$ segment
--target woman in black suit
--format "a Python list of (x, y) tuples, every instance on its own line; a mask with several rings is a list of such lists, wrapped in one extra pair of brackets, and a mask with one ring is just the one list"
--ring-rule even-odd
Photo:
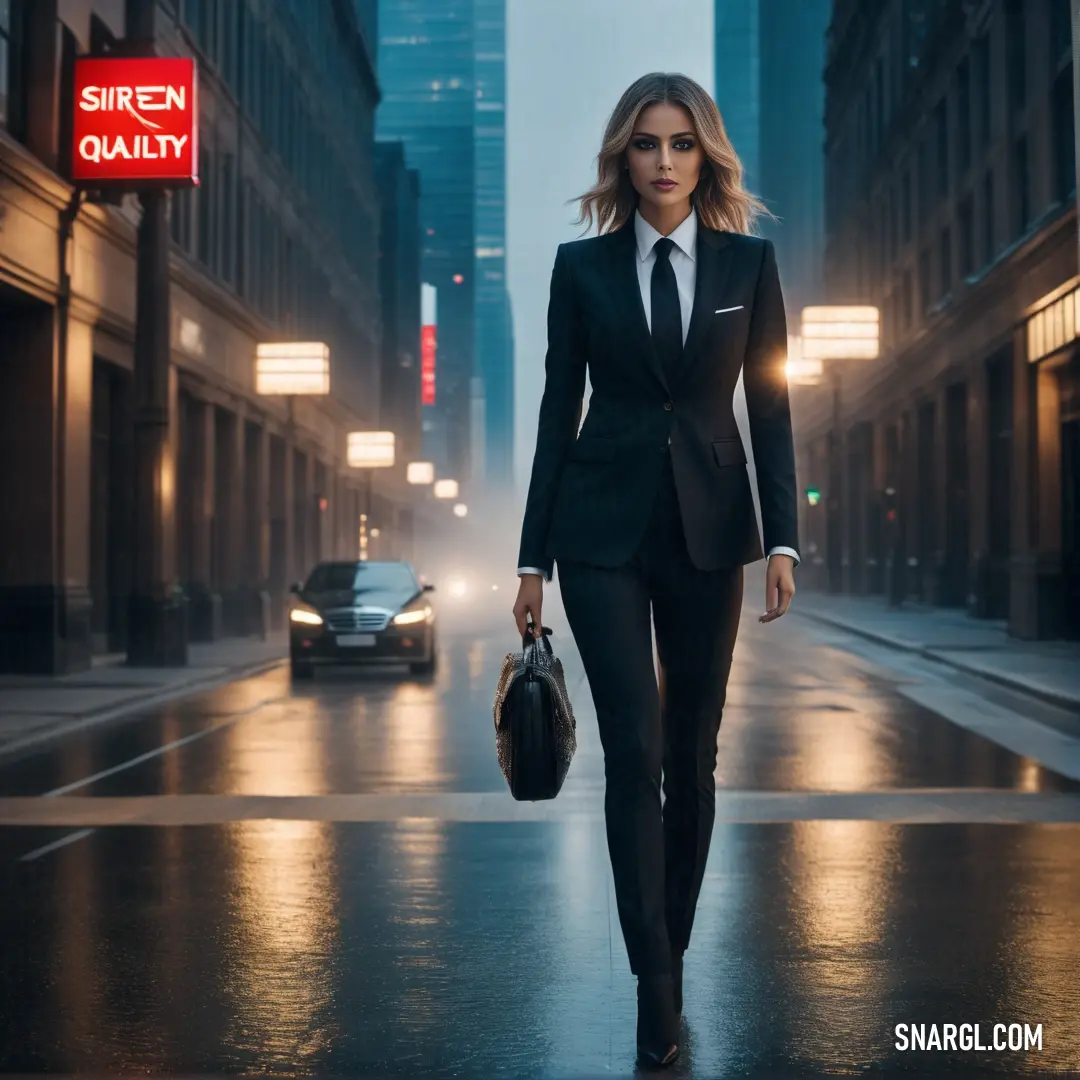
[[(552, 276), (544, 393), (520, 547), (518, 596), (513, 610), (520, 633), (542, 626), (543, 587), (557, 561), (563, 604), (589, 680), (605, 757), (607, 834), (620, 920), (632, 972), (638, 976), (638, 1053), (643, 1061), (664, 1066), (677, 1058), (683, 953), (688, 943), (714, 822), (717, 738), (742, 601), (743, 567), (768, 553), (764, 623), (783, 616), (794, 594), (793, 569), (798, 560), (796, 482), (786, 375), (786, 323), (773, 246), (749, 233), (760, 204), (742, 188), (742, 169), (711, 96), (685, 75), (649, 74), (627, 89), (609, 120), (598, 162), (598, 183), (581, 198), (581, 222), (598, 223), (598, 236), (559, 246)], [(741, 370), (744, 382), (764, 535), (762, 545), (732, 399)], [(587, 369), (593, 390), (584, 424), (578, 432)], [(655, 625), (660, 684), (653, 670), (651, 622)]]

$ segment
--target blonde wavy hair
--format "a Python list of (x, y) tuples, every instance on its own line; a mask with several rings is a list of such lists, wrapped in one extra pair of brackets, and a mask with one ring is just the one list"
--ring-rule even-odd
[(727, 135), (720, 112), (712, 97), (695, 81), (678, 73), (650, 73), (638, 79), (624, 92), (608, 121), (601, 150), (597, 158), (597, 183), (577, 200), (581, 211), (575, 224), (591, 228), (595, 221), (600, 233), (614, 231), (627, 222), (637, 206), (638, 196), (625, 166), (625, 154), (641, 113), (652, 105), (666, 103), (686, 108), (705, 156), (702, 175), (690, 198), (702, 225), (710, 229), (751, 234), (758, 216), (774, 217), (762, 202), (743, 188), (744, 169)]

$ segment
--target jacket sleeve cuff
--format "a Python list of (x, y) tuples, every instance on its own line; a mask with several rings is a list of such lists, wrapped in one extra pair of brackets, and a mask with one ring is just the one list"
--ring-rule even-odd
[(798, 553), (790, 547), (778, 546), (769, 550), (768, 555), (769, 558), (776, 554), (781, 554), (790, 556), (794, 561), (797, 566), (800, 561)]
[(525, 566), (517, 569), (518, 576), (525, 574), (532, 574), (541, 575), (545, 582), (550, 582), (550, 576), (541, 569), (539, 568)]

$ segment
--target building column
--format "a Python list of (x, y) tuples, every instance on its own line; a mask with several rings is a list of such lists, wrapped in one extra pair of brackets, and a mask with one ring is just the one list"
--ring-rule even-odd
[(950, 460), (948, 423), (949, 416), (947, 387), (939, 386), (934, 391), (933, 448), (932, 453), (930, 510), (933, 524), (933, 537), (928, 565), (924, 569), (927, 597), (933, 605), (946, 605), (949, 598), (948, 565), (946, 555), (948, 524), (948, 501), (950, 494), (947, 479)]
[(344, 541), (347, 491), (345, 478), (338, 474), (336, 470), (331, 470), (331, 484), (330, 510), (332, 521), (333, 550), (332, 557), (336, 559), (344, 559), (345, 545)]
[(107, 575), (109, 584), (108, 649), (112, 652), (126, 652), (128, 639), (129, 598), (131, 594), (134, 556), (133, 548), (134, 480), (134, 427), (133, 422), (134, 384), (131, 372), (115, 370), (111, 382), (111, 394), (109, 452), (109, 473), (115, 485), (111, 492), (107, 547)]
[(865, 437), (869, 460), (864, 463), (868, 489), (865, 518), (866, 590), (869, 594), (880, 595), (886, 591), (885, 572), (886, 563), (885, 536), (885, 442), (886, 424), (879, 420), (868, 423)]
[(187, 404), (187, 485), (189, 526), (189, 581), (185, 583), (189, 601), (190, 640), (207, 642), (219, 639), (223, 633), (222, 598), (215, 588), (216, 582), (214, 550), (215, 530), (216, 427), (214, 406), (191, 397)]
[(0, 529), (0, 672), (54, 674), (88, 669), (91, 662), (91, 599), (89, 584), (91, 408), (93, 360), (91, 326), (70, 318), (66, 334), (61, 331), (62, 316), (45, 304), (0, 310), (0, 351), (17, 361), (0, 366), (0, 475), (4, 476), (6, 526)]
[(224, 632), (230, 636), (245, 633), (244, 602), (244, 543), (245, 511), (243, 473), (244, 465), (244, 425), (242, 417), (228, 410), (215, 408), (215, 513), (214, 517), (215, 585), (222, 598)]
[(269, 434), (263, 424), (240, 421), (243, 430), (245, 506), (244, 573), (245, 609), (247, 613), (247, 632), (265, 638), (270, 627), (270, 596), (268, 591), (270, 574)]
[(841, 386), (838, 372), (834, 372), (832, 378), (832, 421), (827, 436), (826, 458), (828, 473), (825, 496), (826, 508), (826, 574), (829, 593), (842, 593), (844, 585), (844, 519), (846, 494), (845, 489), (845, 457), (841, 424), (842, 408)]
[(913, 399), (903, 411), (900, 418), (898, 453), (899, 457), (897, 507), (899, 522), (896, 558), (900, 561), (899, 578), (894, 594), (894, 599), (901, 603), (911, 595), (913, 586), (918, 581), (919, 523), (918, 500), (918, 404)]
[(293, 501), (294, 569), (293, 578), (297, 581), (304, 581), (319, 559), (315, 545), (317, 537), (313, 519), (314, 489), (314, 455), (296, 450), (294, 455)]
[(285, 437), (271, 436), (269, 445), (270, 455), (269, 500), (270, 504), (270, 545), (269, 559), (270, 577), (271, 625), (278, 630), (284, 629), (289, 587), (297, 580), (295, 569), (293, 521), (293, 470), (294, 456), (291, 444)]
[(989, 533), (989, 487), (994, 479), (990, 476), (989, 383), (989, 367), (985, 362), (972, 369), (967, 378), (968, 396), (967, 457), (969, 464), (968, 487), (968, 505), (969, 573), (967, 586), (969, 614), (975, 617), (988, 616), (991, 600)]
[(313, 496), (309, 501), (314, 539), (315, 561), (320, 562), (332, 557), (333, 544), (332, 529), (332, 485), (330, 481), (332, 474), (323, 462), (314, 459), (314, 468), (312, 476), (312, 488)]
[(1062, 604), (1068, 601), (1061, 594), (1061, 426), (1059, 386), (1055, 373), (1045, 364), (1029, 365), (1020, 350), (1024, 371), (1015, 379), (1014, 496), (1013, 572), (1010, 593), (1010, 632), (1027, 640), (1058, 637), (1062, 626)]

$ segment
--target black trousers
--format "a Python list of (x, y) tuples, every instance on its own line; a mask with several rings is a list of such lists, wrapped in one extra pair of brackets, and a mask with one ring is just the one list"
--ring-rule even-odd
[[(669, 459), (644, 539), (630, 563), (616, 568), (603, 568), (577, 562), (558, 562), (558, 575), (565, 611), (584, 665), (597, 716), (605, 760), (605, 820), (619, 916), (632, 972), (637, 975), (669, 972), (672, 953), (681, 954), (688, 945), (714, 824), (717, 739), (742, 603), (743, 567), (710, 571), (697, 570), (688, 556)], [(650, 609), (655, 625), (660, 680), (654, 675)]]

